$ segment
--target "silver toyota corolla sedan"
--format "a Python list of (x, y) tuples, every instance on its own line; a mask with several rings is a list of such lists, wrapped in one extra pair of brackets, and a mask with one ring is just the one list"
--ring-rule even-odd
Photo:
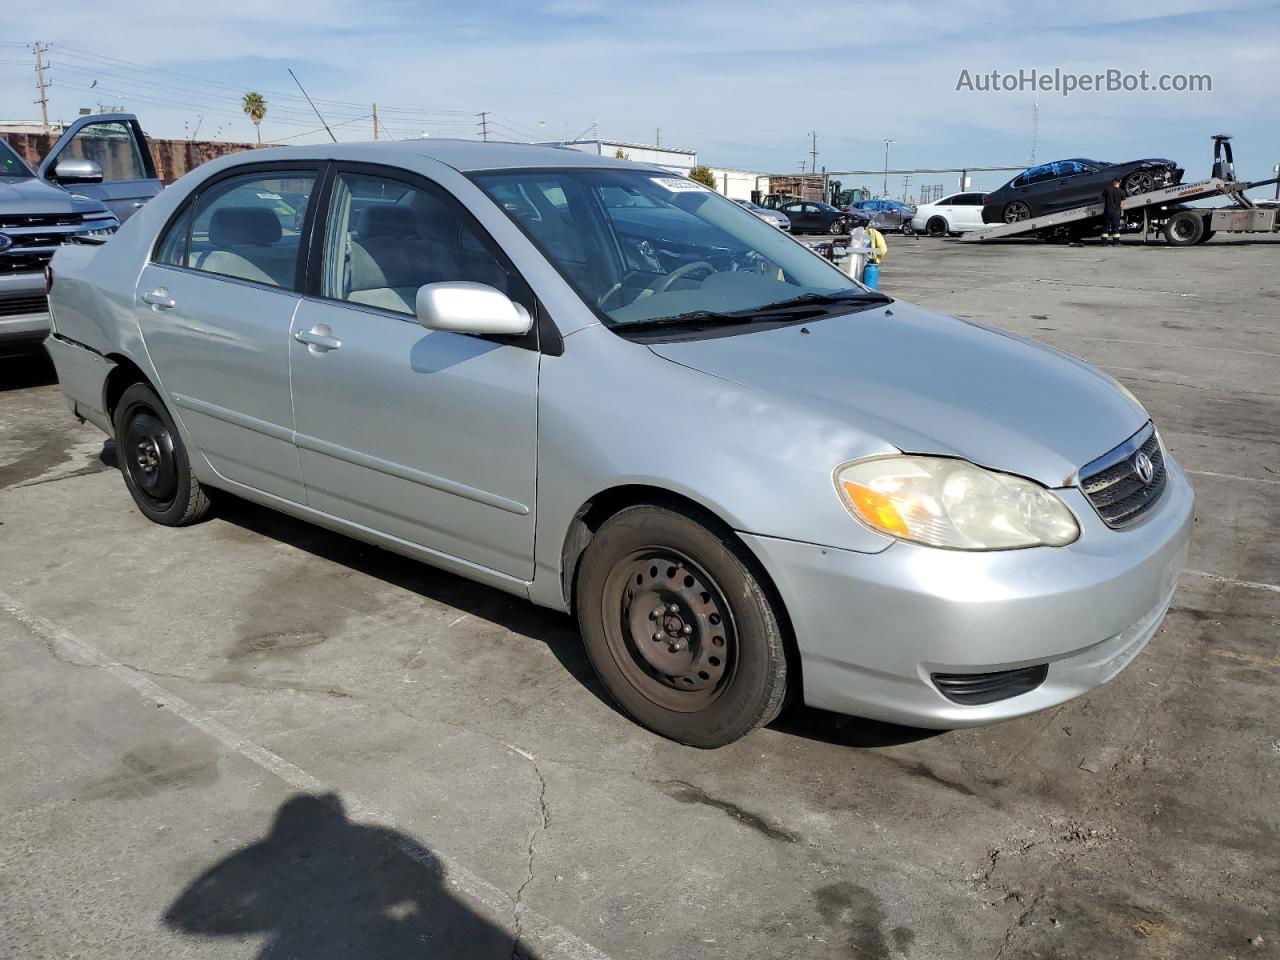
[(791, 696), (828, 710), (939, 729), (989, 723), (1053, 706), (1108, 681), (1137, 655), (1162, 621), (1187, 549), (1194, 493), (1138, 401), (1104, 372), (1031, 340), (906, 304), (869, 290), (735, 203), (661, 169), (546, 146), (437, 141), (262, 149), (210, 161), (147, 204), (102, 248), (64, 247), (52, 262), (50, 350), (71, 410), (116, 438), (126, 487), (145, 516), (168, 526), (198, 522), (222, 490), (575, 615), (599, 676), (625, 712), (660, 734), (703, 748), (726, 744), (771, 721)]

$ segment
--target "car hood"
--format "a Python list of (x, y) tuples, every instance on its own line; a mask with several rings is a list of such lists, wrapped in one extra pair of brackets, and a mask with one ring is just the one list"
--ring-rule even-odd
[(731, 336), (651, 344), (650, 349), (667, 360), (811, 407), (815, 412), (839, 419), (906, 452), (959, 456), (988, 467), (1027, 476), (1051, 487), (1066, 485), (1076, 469), (1112, 449), (1140, 429), (1149, 416), (1111, 377), (1082, 361), (1037, 342), (899, 302), (883, 307), (808, 323)]
[(53, 215), (75, 213), (81, 214), (102, 212), (106, 210), (104, 204), (89, 198), (78, 198), (62, 188), (34, 177), (20, 179), (0, 178), (0, 215)]

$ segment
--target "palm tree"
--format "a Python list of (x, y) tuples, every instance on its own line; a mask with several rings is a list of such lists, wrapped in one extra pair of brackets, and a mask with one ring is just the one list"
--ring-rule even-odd
[(260, 124), (267, 113), (267, 102), (261, 94), (254, 90), (245, 94), (242, 101), (243, 112), (251, 118), (255, 126), (258, 144), (261, 144)]

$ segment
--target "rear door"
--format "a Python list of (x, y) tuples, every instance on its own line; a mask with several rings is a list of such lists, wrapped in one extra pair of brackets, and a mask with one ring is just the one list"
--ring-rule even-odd
[[(130, 114), (104, 114), (81, 118), (68, 127), (43, 160), (38, 171), (39, 177), (75, 192), (100, 200), (123, 222), (163, 188), (144, 134), (136, 118)], [(69, 159), (91, 160), (101, 168), (101, 182), (91, 182), (73, 177), (58, 177), (58, 162)]]
[(293, 416), (289, 378), (290, 325), (299, 302), (305, 263), (303, 238), (309, 227), (306, 210), (281, 201), (282, 194), (310, 198), (319, 175), (318, 162), (244, 166), (207, 184), (170, 220), (138, 282), (135, 306), (148, 353), (196, 447), (220, 477), (298, 503), (305, 502), (298, 456), (293, 443)]
[(983, 193), (961, 193), (952, 198), (949, 210), (949, 220), (954, 228), (961, 230), (980, 228), (984, 225), (982, 219)]

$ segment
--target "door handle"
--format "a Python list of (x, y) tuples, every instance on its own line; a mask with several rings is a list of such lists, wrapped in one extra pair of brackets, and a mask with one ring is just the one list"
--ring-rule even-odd
[(141, 208), (146, 202), (142, 200), (135, 200), (133, 204), (134, 208)]
[(169, 294), (166, 288), (161, 287), (146, 293), (142, 294), (142, 300), (157, 310), (168, 309), (172, 308), (176, 306), (176, 302)]
[(332, 335), (331, 329), (326, 324), (318, 324), (307, 330), (299, 330), (294, 333), (294, 339), (308, 346), (310, 352), (317, 355), (341, 348), (343, 342)]

